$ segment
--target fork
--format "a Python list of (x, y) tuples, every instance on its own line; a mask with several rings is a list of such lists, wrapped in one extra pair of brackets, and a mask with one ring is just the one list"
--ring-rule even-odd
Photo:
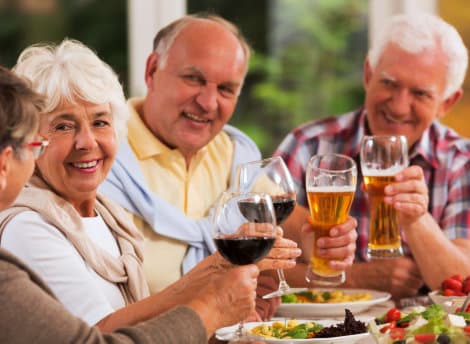
[(462, 312), (466, 312), (465, 311), (470, 300), (470, 292), (466, 297), (461, 309), (462, 309)]

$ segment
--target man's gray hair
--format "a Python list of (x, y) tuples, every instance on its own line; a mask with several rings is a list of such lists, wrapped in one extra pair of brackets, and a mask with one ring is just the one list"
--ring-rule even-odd
[(465, 78), (468, 62), (468, 52), (461, 37), (455, 28), (439, 17), (428, 13), (414, 13), (410, 14), (398, 15), (393, 17), (368, 53), (368, 59), (372, 70), (376, 67), (381, 56), (389, 43), (395, 43), (403, 50), (413, 54), (417, 54), (434, 49), (442, 49), (442, 51), (447, 58), (447, 68), (446, 87), (444, 93), (444, 98), (448, 97), (458, 90), (462, 85)]

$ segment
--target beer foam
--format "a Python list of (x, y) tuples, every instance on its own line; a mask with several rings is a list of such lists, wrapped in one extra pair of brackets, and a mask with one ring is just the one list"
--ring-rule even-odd
[(394, 176), (405, 168), (405, 166), (401, 165), (395, 165), (391, 167), (386, 169), (381, 169), (362, 167), (363, 176), (367, 176), (369, 177), (374, 176), (381, 177)]
[(355, 192), (355, 186), (350, 185), (346, 185), (338, 186), (335, 185), (331, 186), (311, 186), (307, 187), (307, 192), (317, 192), (328, 193), (347, 192)]

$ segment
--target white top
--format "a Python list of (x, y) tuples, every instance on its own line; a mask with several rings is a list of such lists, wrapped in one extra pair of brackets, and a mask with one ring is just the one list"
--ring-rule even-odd
[[(5, 227), (0, 245), (10, 251), (21, 259), (35, 271), (46, 283), (65, 307), (72, 313), (92, 326), (114, 311), (125, 306), (125, 301), (117, 285), (107, 281), (98, 275), (83, 259), (74, 247), (58, 229), (44, 220), (38, 212), (26, 211), (15, 216)], [(90, 218), (82, 218), (89, 237), (95, 243), (115, 257), (119, 257), (119, 248), (116, 241), (101, 216)]]

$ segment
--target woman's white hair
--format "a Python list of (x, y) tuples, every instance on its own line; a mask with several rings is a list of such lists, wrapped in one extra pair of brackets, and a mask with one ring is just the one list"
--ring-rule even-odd
[(46, 97), (45, 114), (54, 110), (63, 102), (74, 103), (79, 100), (95, 104), (110, 103), (114, 126), (118, 141), (125, 137), (127, 130), (127, 121), (129, 117), (129, 113), (122, 87), (115, 72), (90, 49), (77, 40), (65, 39), (58, 45), (39, 44), (28, 47), (21, 53), (13, 70), (19, 75), (27, 78), (31, 81), (33, 89)]
[(447, 58), (447, 69), (446, 88), (444, 92), (444, 98), (448, 97), (458, 90), (462, 86), (465, 76), (468, 64), (468, 52), (463, 42), (461, 37), (455, 28), (439, 17), (426, 13), (414, 13), (394, 16), (385, 28), (377, 41), (369, 51), (368, 56), (369, 63), (372, 69), (376, 67), (382, 54), (389, 43), (395, 43), (403, 50), (413, 54), (417, 54), (434, 49), (441, 49)]

